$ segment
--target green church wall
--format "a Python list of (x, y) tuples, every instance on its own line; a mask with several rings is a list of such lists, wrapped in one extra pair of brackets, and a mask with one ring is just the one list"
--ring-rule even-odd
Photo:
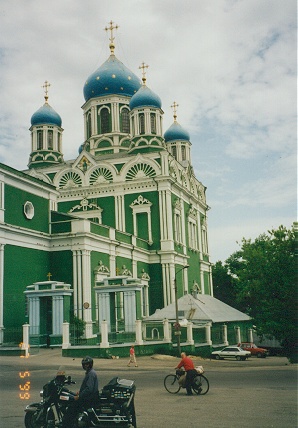
[(115, 201), (114, 197), (105, 197), (101, 198), (97, 198), (95, 203), (103, 209), (102, 214), (102, 224), (111, 227), (115, 228), (116, 227), (115, 218)]
[(149, 311), (150, 315), (154, 313), (157, 309), (162, 309), (164, 306), (163, 292), (162, 275), (162, 270), (160, 264), (150, 264), (148, 273), (150, 277), (149, 286)]
[(29, 320), (26, 316), (26, 302), (24, 292), (27, 286), (39, 281), (48, 281), (47, 275), (50, 270), (50, 266), (49, 253), (45, 251), (41, 251), (33, 249), (14, 246), (6, 244), (4, 248), (4, 327), (19, 327)]
[(52, 275), (51, 280), (55, 281), (59, 281), (67, 283), (73, 285), (73, 269), (72, 271), (73, 260), (72, 251), (66, 250), (67, 251), (50, 252), (50, 266), (49, 268)]
[[(33, 230), (42, 231), (40, 232), (49, 233), (49, 201), (46, 199), (29, 192), (17, 188), (9, 185), (5, 185), (4, 192), (5, 208), (4, 221), (9, 224), (14, 225)], [(34, 205), (34, 215), (32, 219), (25, 218), (24, 209), (24, 204), (28, 201)]]
[[(132, 261), (133, 260), (122, 257), (118, 256), (117, 258), (116, 256), (116, 275), (121, 275), (123, 270), (124, 269), (130, 270), (132, 273)], [(125, 268), (124, 267), (125, 265)]]

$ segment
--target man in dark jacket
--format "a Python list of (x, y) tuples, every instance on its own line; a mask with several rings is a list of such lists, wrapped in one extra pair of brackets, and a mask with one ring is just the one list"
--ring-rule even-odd
[(73, 426), (75, 418), (81, 409), (91, 406), (95, 403), (98, 398), (98, 380), (97, 375), (93, 367), (93, 359), (87, 355), (82, 361), (82, 366), (85, 371), (85, 376), (81, 385), (79, 392), (74, 397), (74, 401), (70, 403), (65, 414), (63, 418), (62, 425), (63, 428), (70, 428)]

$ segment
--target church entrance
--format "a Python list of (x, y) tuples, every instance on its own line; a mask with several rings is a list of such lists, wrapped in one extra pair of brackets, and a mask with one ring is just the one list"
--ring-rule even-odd
[(51, 342), (50, 337), (51, 336), (53, 332), (52, 325), (52, 297), (48, 296), (49, 297), (41, 297), (40, 300), (40, 340), (44, 343), (46, 343), (47, 347), (49, 347)]
[(70, 321), (70, 307), (73, 290), (71, 288), (70, 284), (66, 284), (62, 282), (54, 281), (44, 281), (35, 283), (26, 287), (24, 293), (28, 300), (29, 314), (29, 326), (30, 345), (48, 346), (46, 347), (61, 345), (62, 343), (62, 326), (64, 321)]

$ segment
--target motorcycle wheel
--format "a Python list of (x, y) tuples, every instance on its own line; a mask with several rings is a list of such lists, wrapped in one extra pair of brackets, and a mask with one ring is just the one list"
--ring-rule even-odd
[(39, 414), (39, 411), (34, 411), (36, 412), (28, 412), (26, 413), (24, 422), (26, 428), (41, 428), (44, 426), (43, 421), (39, 420), (39, 421), (36, 420)]

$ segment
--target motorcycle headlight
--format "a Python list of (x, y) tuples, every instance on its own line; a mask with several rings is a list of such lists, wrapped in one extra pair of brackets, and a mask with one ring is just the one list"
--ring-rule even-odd
[(43, 391), (44, 390), (41, 390), (39, 395), (40, 395), (41, 398), (43, 398), (43, 394), (44, 396)]

